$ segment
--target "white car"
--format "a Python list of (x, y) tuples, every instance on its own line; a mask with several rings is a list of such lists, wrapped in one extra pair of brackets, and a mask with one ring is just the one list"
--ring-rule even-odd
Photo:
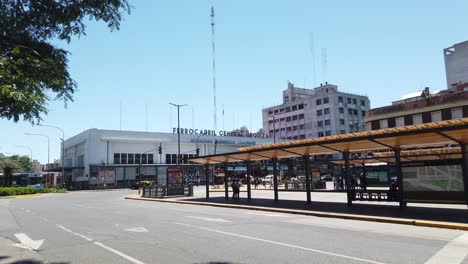
[(266, 183), (269, 183), (273, 181), (273, 177), (275, 176), (272, 175), (269, 175), (265, 176), (265, 177), (263, 181)]

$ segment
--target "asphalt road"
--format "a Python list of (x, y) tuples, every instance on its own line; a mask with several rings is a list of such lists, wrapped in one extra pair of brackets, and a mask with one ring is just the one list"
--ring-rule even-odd
[[(453, 230), (325, 218), (221, 208), (128, 200), (122, 198), (135, 191), (124, 191), (76, 192), (65, 194), (51, 194), (37, 197), (0, 200), (0, 263), (110, 263), (114, 264), (125, 263), (326, 263), (468, 263), (468, 232)], [(31, 249), (40, 244), (38, 251)]]

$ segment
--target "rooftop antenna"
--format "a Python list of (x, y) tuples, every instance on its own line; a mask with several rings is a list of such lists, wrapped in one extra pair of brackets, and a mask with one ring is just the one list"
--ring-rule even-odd
[(326, 48), (322, 48), (322, 63), (323, 79), (324, 77), (323, 82), (326, 82), (327, 76), (327, 65), (326, 67), (327, 61)]
[(213, 69), (213, 87), (214, 103), (214, 107), (213, 111), (214, 117), (214, 129), (216, 132), (217, 125), (216, 106), (216, 86), (215, 67), (215, 47), (214, 28), (215, 25), (214, 20), (215, 15), (214, 11), (214, 7), (212, 5), (211, 10), (211, 19), (212, 39), (212, 49)]
[(313, 72), (314, 80), (313, 87), (316, 87), (317, 85), (316, 67), (315, 49), (314, 44), (314, 38), (313, 33), (310, 33), (310, 50), (312, 55), (313, 65)]

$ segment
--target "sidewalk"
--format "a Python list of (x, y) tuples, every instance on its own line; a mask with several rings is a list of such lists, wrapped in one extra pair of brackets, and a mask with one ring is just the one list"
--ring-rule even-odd
[(346, 193), (311, 193), (312, 201), (311, 205), (306, 203), (306, 192), (279, 192), (279, 201), (275, 202), (273, 199), (273, 191), (259, 190), (252, 190), (252, 200), (247, 200), (246, 193), (241, 193), (241, 198), (239, 201), (225, 200), (223, 192), (210, 192), (210, 200), (205, 199), (204, 186), (194, 189), (194, 197), (189, 197), (156, 199), (140, 198), (138, 194), (126, 196), (126, 199), (130, 199), (152, 201), (200, 205), (243, 209), (267, 211), (281, 213), (287, 213), (336, 218), (404, 224), (455, 229), (468, 230), (468, 210), (466, 205), (454, 205), (422, 204), (410, 203), (406, 209), (400, 209), (397, 203), (373, 202), (354, 202), (352, 207), (346, 206)]

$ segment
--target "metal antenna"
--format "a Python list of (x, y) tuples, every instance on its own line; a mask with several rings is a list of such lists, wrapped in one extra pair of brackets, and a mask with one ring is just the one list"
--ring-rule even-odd
[(217, 125), (216, 106), (216, 86), (215, 67), (215, 47), (214, 28), (215, 25), (214, 20), (215, 15), (214, 11), (214, 7), (212, 5), (211, 10), (211, 18), (212, 38), (212, 47), (213, 67), (213, 83), (214, 103), (214, 111), (213, 109), (214, 115), (214, 129), (216, 132)]
[(326, 82), (327, 76), (327, 64), (326, 66), (327, 62), (327, 59), (326, 48), (322, 48), (322, 56), (323, 78), (324, 78), (323, 82)]

